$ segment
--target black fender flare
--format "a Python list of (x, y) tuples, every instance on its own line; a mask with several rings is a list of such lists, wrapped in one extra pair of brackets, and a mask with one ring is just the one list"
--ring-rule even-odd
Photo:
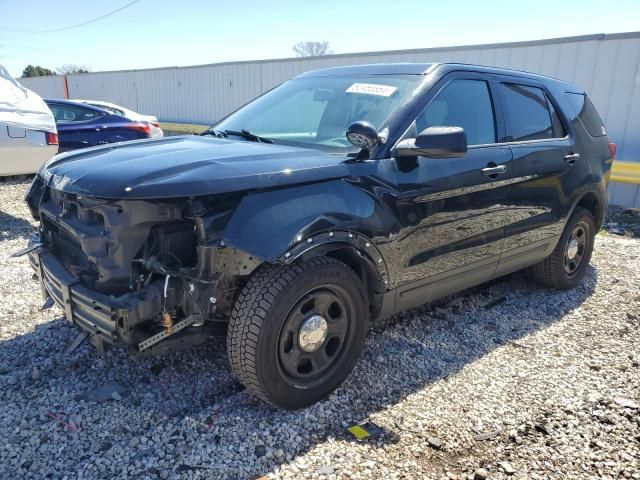
[(596, 224), (596, 229), (599, 229), (604, 221), (606, 214), (606, 210), (608, 203), (608, 199), (597, 189), (590, 188), (580, 192), (573, 201), (566, 217), (564, 220), (565, 224), (574, 212), (576, 207), (591, 196), (593, 196), (600, 209), (599, 216), (597, 211), (594, 216), (594, 220)]
[(389, 284), (389, 276), (385, 260), (376, 246), (365, 236), (357, 232), (340, 230), (327, 231), (306, 237), (297, 236), (294, 243), (281, 256), (278, 261), (285, 264), (290, 264), (296, 261), (323, 255), (346, 247), (351, 249), (374, 269), (382, 285), (387, 289)]

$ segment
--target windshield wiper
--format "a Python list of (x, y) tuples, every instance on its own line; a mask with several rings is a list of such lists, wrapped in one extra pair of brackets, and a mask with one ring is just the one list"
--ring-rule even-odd
[(211, 135), (219, 138), (223, 138), (227, 136), (225, 132), (213, 129), (207, 129), (199, 134), (200, 136)]
[(273, 145), (274, 141), (268, 138), (256, 135), (245, 129), (239, 131), (235, 130), (222, 130), (208, 129), (203, 132), (199, 134), (202, 136), (207, 135), (211, 135), (220, 138), (225, 138), (230, 135), (239, 136), (245, 139), (261, 143), (268, 143)]
[(230, 135), (239, 136), (245, 139), (252, 141), (263, 143), (273, 144), (275, 142), (268, 138), (256, 135), (245, 129), (239, 131), (235, 130), (225, 130), (222, 132), (226, 136)]

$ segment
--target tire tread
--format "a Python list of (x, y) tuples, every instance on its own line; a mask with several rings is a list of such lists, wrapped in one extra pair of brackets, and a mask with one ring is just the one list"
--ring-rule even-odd
[(328, 257), (317, 257), (306, 262), (288, 265), (282, 265), (264, 264), (257, 270), (244, 287), (233, 307), (227, 333), (227, 351), (232, 372), (253, 394), (268, 403), (277, 406), (274, 402), (269, 399), (258, 378), (257, 369), (257, 360), (258, 337), (263, 327), (269, 310), (276, 301), (282, 291), (301, 274), (308, 270), (325, 265), (332, 265), (351, 270), (347, 265), (335, 259)]

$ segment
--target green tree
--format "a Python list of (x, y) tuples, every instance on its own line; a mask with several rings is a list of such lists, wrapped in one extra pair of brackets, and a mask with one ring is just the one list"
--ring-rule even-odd
[(23, 71), (22, 76), (25, 77), (48, 76), (46, 75), (57, 75), (53, 70), (39, 66), (28, 65)]

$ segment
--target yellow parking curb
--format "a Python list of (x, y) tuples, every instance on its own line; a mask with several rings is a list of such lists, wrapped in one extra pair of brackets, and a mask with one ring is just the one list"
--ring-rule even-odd
[(636, 184), (640, 184), (640, 162), (619, 161), (617, 160), (613, 162), (611, 172), (610, 181)]

